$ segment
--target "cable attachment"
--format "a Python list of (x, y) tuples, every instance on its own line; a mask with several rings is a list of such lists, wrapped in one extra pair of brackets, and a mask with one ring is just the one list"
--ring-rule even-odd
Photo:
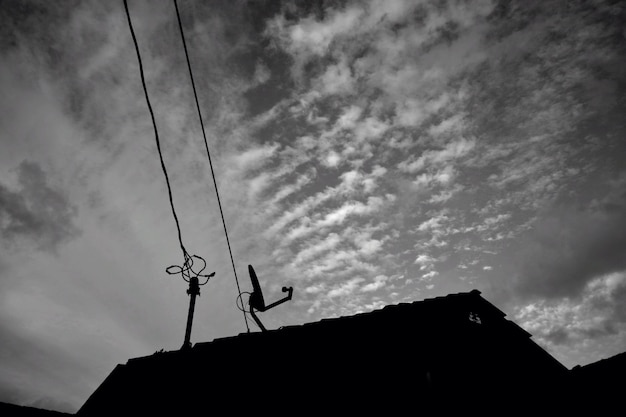
[[(200, 296), (200, 286), (204, 285), (208, 282), (210, 278), (214, 276), (215, 272), (208, 274), (202, 274), (206, 267), (206, 261), (201, 257), (197, 255), (190, 255), (183, 249), (185, 261), (182, 266), (176, 265), (169, 266), (165, 271), (170, 275), (175, 275), (180, 274), (185, 281), (189, 283), (189, 287), (186, 294), (190, 295), (190, 300), (184, 344), (181, 349), (186, 350), (191, 348), (191, 344), (190, 339), (194, 313), (196, 296)], [(194, 258), (202, 262), (202, 267), (198, 270), (194, 270)], [(200, 277), (205, 278), (201, 284), (200, 282)]]
[[(170, 275), (175, 275), (180, 274), (185, 281), (191, 284), (193, 277), (197, 281), (195, 285), (201, 286), (206, 284), (210, 278), (214, 276), (215, 272), (208, 274), (202, 274), (206, 267), (206, 261), (201, 257), (197, 255), (190, 255), (186, 252), (184, 252), (185, 261), (182, 266), (176, 265), (172, 265), (166, 268), (166, 272)], [(194, 258), (202, 262), (202, 266), (198, 272), (194, 268)], [(200, 281), (199, 277), (206, 278), (201, 284)], [(199, 295), (199, 291), (198, 289), (197, 295)], [(192, 294), (188, 291), (190, 295)]]

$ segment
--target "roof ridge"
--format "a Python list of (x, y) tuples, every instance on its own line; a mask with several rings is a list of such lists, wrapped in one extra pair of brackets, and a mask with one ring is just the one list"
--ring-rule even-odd
[[(452, 293), (443, 296), (439, 296), (408, 302), (403, 302), (392, 304), (388, 304), (380, 308), (361, 312), (350, 315), (346, 315), (331, 317), (327, 317), (311, 322), (282, 326), (276, 329), (268, 329), (267, 334), (272, 334), (289, 329), (301, 328), (305, 326), (314, 326), (325, 323), (335, 322), (358, 317), (361, 317), (373, 314), (379, 314), (386, 310), (414, 306), (424, 303), (429, 303), (438, 300), (454, 299), (460, 297), (466, 297), (472, 295), (481, 295), (480, 291), (475, 289), (465, 292)], [(237, 335), (228, 336), (217, 338), (207, 342), (199, 342), (193, 345), (204, 345), (218, 341), (223, 341), (249, 335), (263, 334), (258, 332), (251, 333), (240, 333)]]

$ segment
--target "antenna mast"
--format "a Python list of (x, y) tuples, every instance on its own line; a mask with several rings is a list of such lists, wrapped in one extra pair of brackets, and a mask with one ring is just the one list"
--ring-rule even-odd
[(194, 313), (196, 296), (200, 295), (199, 281), (197, 277), (191, 277), (189, 284), (189, 288), (186, 293), (190, 295), (190, 301), (188, 314), (186, 328), (184, 344), (183, 343), (182, 349), (186, 349), (191, 348), (191, 344), (190, 339)]
[[(169, 275), (181, 274), (184, 280), (190, 284), (186, 294), (190, 295), (190, 300), (184, 342), (181, 348), (182, 350), (191, 348), (191, 343), (190, 339), (194, 313), (196, 297), (200, 295), (200, 286), (204, 285), (208, 282), (210, 278), (214, 276), (215, 272), (208, 274), (202, 274), (202, 273), (206, 267), (206, 263), (204, 259), (196, 255), (186, 255), (184, 266), (173, 265), (167, 268), (166, 271)], [(196, 271), (192, 268), (194, 263), (193, 258), (200, 260), (203, 264), (199, 271)], [(199, 277), (205, 278), (204, 282), (200, 283), (199, 281)]]

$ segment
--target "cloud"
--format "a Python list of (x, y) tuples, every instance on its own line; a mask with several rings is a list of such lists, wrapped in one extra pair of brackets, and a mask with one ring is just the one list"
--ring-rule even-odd
[(432, 263), (436, 260), (435, 259), (428, 255), (424, 254), (420, 254), (416, 259), (414, 263), (417, 264), (424, 266), (422, 265), (427, 265)]
[(319, 283), (317, 284), (311, 285), (305, 288), (304, 292), (308, 294), (317, 294), (325, 291), (326, 287), (325, 283)]
[(269, 208), (277, 206), (279, 202), (284, 199), (297, 192), (303, 187), (308, 184), (312, 181), (315, 174), (315, 168), (303, 174), (298, 176), (295, 182), (290, 184), (282, 185), (276, 192), (268, 204)]
[(453, 165), (448, 165), (443, 168), (433, 172), (429, 172), (418, 175), (412, 183), (418, 189), (426, 189), (437, 186), (447, 186), (452, 182), (456, 175), (456, 170)]
[(541, 342), (547, 344), (551, 350), (567, 350), (582, 344), (594, 344), (594, 349), (598, 349), (598, 345), (607, 344), (613, 345), (611, 349), (618, 353), (620, 349), (619, 345), (626, 341), (626, 309), (623, 302), (623, 298), (626, 294), (626, 272), (622, 271), (595, 278), (586, 283), (578, 296), (553, 300), (542, 300), (522, 306), (515, 315), (515, 319)]
[(254, 74), (253, 76), (254, 84), (255, 85), (266, 83), (271, 77), (271, 72), (269, 68), (263, 62), (259, 61), (256, 64)]
[(441, 212), (420, 224), (417, 229), (419, 231), (424, 232), (432, 230), (435, 233), (439, 232), (442, 228), (444, 223), (448, 221), (449, 219), (445, 212)]
[(364, 11), (358, 7), (349, 7), (344, 10), (331, 11), (322, 22), (311, 16), (299, 19), (296, 23), (288, 21), (283, 15), (279, 15), (269, 21), (266, 27), (266, 34), (270, 36), (284, 49), (290, 53), (294, 60), (292, 68), (292, 76), (297, 80), (301, 80), (303, 76), (303, 69), (313, 58), (323, 56), (328, 52), (332, 42), (338, 37), (348, 33), (358, 22)]
[(324, 160), (322, 160), (322, 164), (328, 167), (334, 168), (338, 166), (341, 161), (341, 156), (332, 150), (331, 152), (329, 152)]
[(361, 287), (360, 291), (363, 292), (373, 292), (379, 290), (379, 289), (384, 287), (389, 278), (387, 276), (383, 275), (379, 275), (374, 278), (374, 281), (367, 284)]
[(443, 247), (448, 245), (448, 241), (443, 239), (458, 232), (458, 230), (451, 227), (451, 219), (448, 215), (449, 211), (445, 209), (435, 213), (429, 213), (429, 217), (428, 220), (422, 221), (415, 230), (421, 238), (430, 236), (430, 240), (421, 239), (413, 246), (421, 251), (428, 251), (432, 247)]
[[(364, 201), (359, 201), (348, 197), (363, 195), (357, 191), (362, 191), (366, 194), (375, 193), (380, 179), (388, 172), (385, 168), (375, 165), (368, 174), (357, 170), (345, 171), (339, 175), (340, 183), (334, 187), (328, 187), (323, 191), (300, 202), (291, 206), (290, 210), (282, 213), (265, 232), (267, 236), (276, 240), (281, 248), (285, 248), (314, 234), (326, 233), (328, 229), (335, 227), (344, 227), (352, 222), (356, 222), (367, 216), (375, 216), (384, 211), (386, 207), (392, 205), (395, 197), (389, 193), (383, 196), (377, 195), (371, 195)], [(375, 242), (368, 242), (369, 248), (361, 248), (362, 252), (378, 250), (380, 244)]]
[(360, 283), (364, 281), (364, 278), (356, 277), (358, 278), (353, 278), (335, 287), (327, 293), (327, 297), (329, 298), (344, 297), (349, 295), (353, 293), (357, 288)]
[(465, 187), (459, 184), (455, 184), (455, 185), (448, 189), (444, 189), (437, 194), (432, 195), (428, 201), (430, 203), (445, 203), (449, 200), (456, 194), (464, 189)]
[(333, 133), (337, 132), (342, 129), (351, 129), (355, 127), (357, 122), (363, 113), (363, 109), (359, 106), (355, 105), (351, 105), (347, 107), (337, 120), (337, 121), (333, 130)]
[(428, 281), (429, 281), (436, 276), (440, 274), (436, 271), (432, 270), (431, 271), (426, 273), (422, 275), (421, 280)]
[[(292, 223), (299, 220), (299, 225), (292, 229), (289, 233), (299, 237), (301, 233), (308, 234), (316, 228), (328, 226), (342, 222), (347, 217), (352, 214), (361, 215), (375, 211), (381, 208), (384, 202), (380, 196), (370, 196), (366, 203), (355, 201), (349, 201), (339, 208), (325, 214), (324, 219), (318, 210), (316, 222), (306, 215), (327, 203), (356, 193), (360, 189), (372, 191), (375, 186), (375, 181), (386, 173), (386, 169), (377, 165), (369, 174), (364, 174), (357, 170), (345, 171), (339, 175), (340, 183), (334, 187), (327, 187), (323, 190), (302, 200), (297, 203), (293, 204), (278, 217), (273, 219), (273, 224), (264, 232), (268, 237), (275, 236)], [(303, 185), (311, 180), (311, 176), (307, 175)], [(390, 201), (393, 197), (385, 196), (386, 201)], [(289, 191), (297, 191), (287, 186)]]
[(379, 240), (368, 238), (370, 237), (361, 237), (357, 239), (357, 244), (359, 247), (359, 253), (363, 256), (368, 257), (381, 250), (383, 246), (383, 242)]
[(38, 164), (24, 160), (17, 168), (17, 189), (0, 184), (0, 227), (4, 243), (15, 243), (19, 240), (24, 239), (35, 244), (38, 249), (55, 253), (59, 245), (79, 235), (80, 231), (74, 222), (77, 215), (77, 207), (71, 204), (67, 196), (63, 191), (49, 185), (44, 172)]
[[(380, 2), (374, 1), (364, 3), (356, 2), (336, 7), (327, 7), (322, 15), (288, 19), (285, 14), (278, 15), (269, 22), (266, 32), (282, 50), (286, 51), (293, 59), (292, 76), (301, 83), (305, 74), (317, 74), (323, 82), (317, 86), (318, 90), (337, 92), (356, 82), (359, 90), (383, 92), (385, 96), (380, 99), (397, 108), (396, 122), (409, 126), (421, 122), (436, 109), (427, 104), (428, 93), (433, 92), (432, 81), (445, 78), (446, 70), (453, 67), (464, 68), (462, 62), (472, 55), (476, 45), (468, 42), (462, 37), (456, 48), (468, 55), (454, 63), (453, 57), (441, 66), (437, 66), (437, 57), (458, 56), (458, 52), (443, 42), (451, 39), (445, 33), (450, 21), (454, 21), (455, 34), (462, 32), (488, 14), (492, 6), (490, 1), (480, 2), (480, 6), (470, 8), (460, 3), (448, 4), (444, 7), (436, 7), (432, 4), (407, 1)], [(330, 56), (334, 58), (329, 65), (320, 65), (320, 60)], [(416, 92), (427, 93), (415, 101), (409, 96)]]
[(332, 233), (314, 243), (308, 245), (301, 251), (297, 255), (292, 262), (297, 265), (306, 261), (308, 261), (315, 257), (320, 255), (333, 249), (341, 242), (341, 238), (336, 233)]
[(586, 284), (597, 277), (626, 269), (626, 225), (626, 205), (622, 202), (618, 203), (613, 205), (601, 207), (595, 210), (574, 210), (563, 208), (535, 222), (531, 234), (526, 237), (523, 250), (518, 258), (520, 273), (517, 284), (519, 290), (524, 294), (535, 296), (539, 295), (550, 298), (578, 295), (584, 288)]
[(356, 216), (363, 216), (371, 214), (381, 209), (386, 201), (380, 197), (369, 197), (366, 203), (355, 201), (348, 201), (341, 206), (327, 213), (316, 220), (312, 220), (306, 217), (300, 219), (300, 224), (290, 229), (288, 233), (282, 238), (282, 245), (290, 244), (297, 240), (321, 231), (327, 228), (340, 226), (350, 218)]
[(348, 216), (357, 215), (363, 215), (371, 213), (378, 210), (383, 206), (384, 202), (383, 198), (375, 196), (373, 197), (369, 197), (366, 203), (356, 202), (348, 202), (335, 210), (325, 215), (325, 217), (316, 223), (315, 227), (326, 227), (343, 223), (343, 222)]
[(427, 167), (440, 164), (445, 164), (451, 161), (466, 156), (475, 146), (476, 142), (472, 139), (469, 140), (462, 138), (456, 141), (448, 143), (442, 150), (430, 150), (425, 152), (417, 159), (410, 162), (408, 161), (402, 161), (398, 166), (401, 171), (409, 173), (415, 173)]
[(238, 170), (253, 170), (258, 168), (267, 163), (275, 154), (279, 146), (279, 145), (275, 143), (273, 144), (269, 144), (262, 146), (250, 148), (242, 152), (232, 156), (232, 162)]
[[(463, 114), (455, 114), (441, 121), (439, 124), (429, 126), (428, 133), (432, 136), (437, 137), (446, 134), (455, 133), (459, 133), (463, 131), (465, 127), (464, 118)], [(463, 155), (474, 147), (474, 143), (463, 140), (452, 145), (452, 149), (448, 149), (448, 152), (452, 152), (455, 156), (459, 154)]]
[(501, 228), (506, 221), (511, 218), (511, 213), (502, 213), (495, 216), (486, 218), (482, 223), (474, 228), (477, 232), (492, 231), (496, 230)]
[(341, 60), (339, 63), (329, 66), (324, 73), (320, 77), (318, 81), (320, 84), (317, 90), (324, 94), (338, 94), (353, 93), (355, 82), (352, 76), (351, 70), (345, 60)]
[(367, 117), (358, 123), (354, 129), (353, 132), (356, 140), (360, 142), (364, 141), (369, 140), (379, 139), (391, 126), (386, 122), (382, 121), (375, 117)]

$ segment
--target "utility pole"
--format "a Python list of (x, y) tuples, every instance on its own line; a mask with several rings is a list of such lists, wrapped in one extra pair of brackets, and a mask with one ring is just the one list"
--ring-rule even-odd
[(195, 277), (190, 277), (189, 284), (189, 289), (187, 290), (187, 294), (190, 295), (190, 300), (184, 343), (181, 349), (191, 349), (191, 344), (190, 339), (194, 313), (196, 297), (200, 295), (200, 289), (198, 277), (194, 276)]
[[(185, 261), (183, 266), (173, 265), (167, 268), (166, 272), (171, 275), (181, 274), (182, 278), (189, 283), (189, 287), (187, 293), (190, 297), (190, 301), (187, 320), (184, 343), (180, 350), (186, 350), (192, 348), (190, 339), (194, 314), (196, 297), (200, 295), (200, 286), (204, 285), (208, 282), (210, 278), (214, 276), (215, 272), (208, 274), (202, 274), (206, 266), (206, 262), (202, 257), (195, 255), (188, 255), (185, 251)], [(194, 258), (202, 262), (202, 266), (199, 271), (193, 270), (194, 262)], [(206, 278), (201, 284), (199, 281), (199, 277)]]

